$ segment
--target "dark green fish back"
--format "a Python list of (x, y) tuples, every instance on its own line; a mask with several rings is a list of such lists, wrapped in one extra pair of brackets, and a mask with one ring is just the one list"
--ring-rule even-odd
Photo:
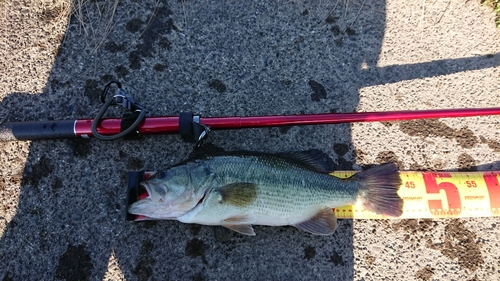
[(254, 204), (261, 204), (263, 208), (271, 205), (275, 208), (283, 207), (299, 209), (314, 206), (339, 206), (355, 203), (358, 192), (358, 187), (356, 182), (343, 181), (329, 175), (323, 171), (317, 172), (318, 168), (295, 160), (295, 156), (285, 157), (269, 154), (257, 156), (251, 154), (229, 155), (223, 156), (212, 156), (203, 161), (216, 174), (221, 186), (239, 182), (246, 183), (256, 183), (258, 200)]

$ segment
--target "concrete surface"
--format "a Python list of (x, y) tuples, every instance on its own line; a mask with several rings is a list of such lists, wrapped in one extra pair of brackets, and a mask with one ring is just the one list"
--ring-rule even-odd
[[(113, 78), (121, 80), (126, 91), (156, 115), (175, 115), (185, 109), (207, 116), (311, 113), (468, 107), (497, 107), (500, 93), (500, 31), (494, 27), (494, 13), (476, 1), (381, 1), (300, 0), (294, 1), (83, 1), (81, 5), (64, 0), (44, 1), (0, 1), (0, 86), (2, 121), (75, 119), (95, 116), (100, 106), (99, 97), (104, 84)], [(216, 242), (210, 228), (171, 222), (136, 223), (124, 221), (126, 179), (128, 170), (157, 170), (186, 158), (193, 146), (182, 142), (180, 136), (150, 136), (137, 141), (66, 140), (0, 143), (0, 280), (499, 280), (500, 274), (498, 218), (411, 220), (342, 220), (334, 236), (315, 237), (290, 227), (256, 227), (256, 237), (233, 236), (228, 243)], [(395, 160), (405, 170), (454, 170), (461, 169), (500, 170), (500, 116), (426, 121), (279, 128), (213, 132), (207, 142), (227, 150), (243, 149), (270, 152), (319, 148), (331, 155), (342, 169), (359, 169), (363, 166)], [(70, 4), (75, 12), (70, 19)]]

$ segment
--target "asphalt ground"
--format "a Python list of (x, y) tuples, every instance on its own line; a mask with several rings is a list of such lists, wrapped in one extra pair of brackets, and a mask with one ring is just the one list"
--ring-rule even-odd
[[(0, 88), (2, 121), (61, 120), (91, 118), (99, 112), (101, 90), (109, 80), (118, 79), (128, 93), (157, 116), (176, 115), (188, 109), (205, 117), (483, 107), (497, 107), (500, 90), (500, 31), (495, 28), (493, 12), (476, 1), (202, 1), (87, 1), (77, 2), (55, 1), (0, 1)], [(0, 279), (10, 280), (499, 280), (500, 274), (498, 218), (403, 220), (341, 220), (337, 231), (329, 237), (314, 236), (290, 227), (255, 227), (256, 237), (235, 234), (228, 242), (216, 242), (211, 227), (183, 224), (175, 221), (125, 222), (127, 172), (133, 170), (158, 170), (187, 158), (194, 147), (175, 135), (146, 136), (137, 141), (61, 140), (0, 143)], [(355, 170), (385, 162), (396, 162), (401, 170), (500, 170), (500, 149), (499, 116), (418, 121), (353, 124), (219, 131), (211, 132), (206, 144), (227, 150), (247, 150), (267, 152), (320, 149), (331, 155), (340, 170)], [(108, 116), (120, 116), (120, 110), (114, 110)]]

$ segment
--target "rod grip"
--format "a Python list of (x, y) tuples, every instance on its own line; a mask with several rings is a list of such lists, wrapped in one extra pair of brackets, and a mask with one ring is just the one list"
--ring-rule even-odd
[(74, 130), (75, 120), (66, 120), (64, 121), (39, 121), (17, 122), (7, 122), (0, 124), (0, 141), (32, 140), (56, 139), (71, 138), (75, 138), (76, 136)]

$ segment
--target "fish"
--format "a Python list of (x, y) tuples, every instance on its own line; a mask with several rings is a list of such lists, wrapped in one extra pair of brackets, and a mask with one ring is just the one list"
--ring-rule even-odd
[(333, 208), (349, 205), (360, 204), (366, 209), (378, 214), (399, 217), (403, 211), (403, 201), (397, 192), (402, 183), (395, 163), (388, 163), (361, 171), (346, 179), (342, 179), (329, 175), (333, 161), (327, 154), (320, 150), (312, 150), (273, 154), (252, 152), (225, 152), (189, 159), (162, 171), (156, 173), (148, 180), (141, 183), (148, 196), (130, 205), (128, 211), (132, 214), (141, 216), (145, 219), (173, 220), (204, 225), (221, 226), (245, 235), (255, 235), (252, 225), (277, 226), (292, 226), (315, 235), (329, 235), (335, 232), (337, 221)]

